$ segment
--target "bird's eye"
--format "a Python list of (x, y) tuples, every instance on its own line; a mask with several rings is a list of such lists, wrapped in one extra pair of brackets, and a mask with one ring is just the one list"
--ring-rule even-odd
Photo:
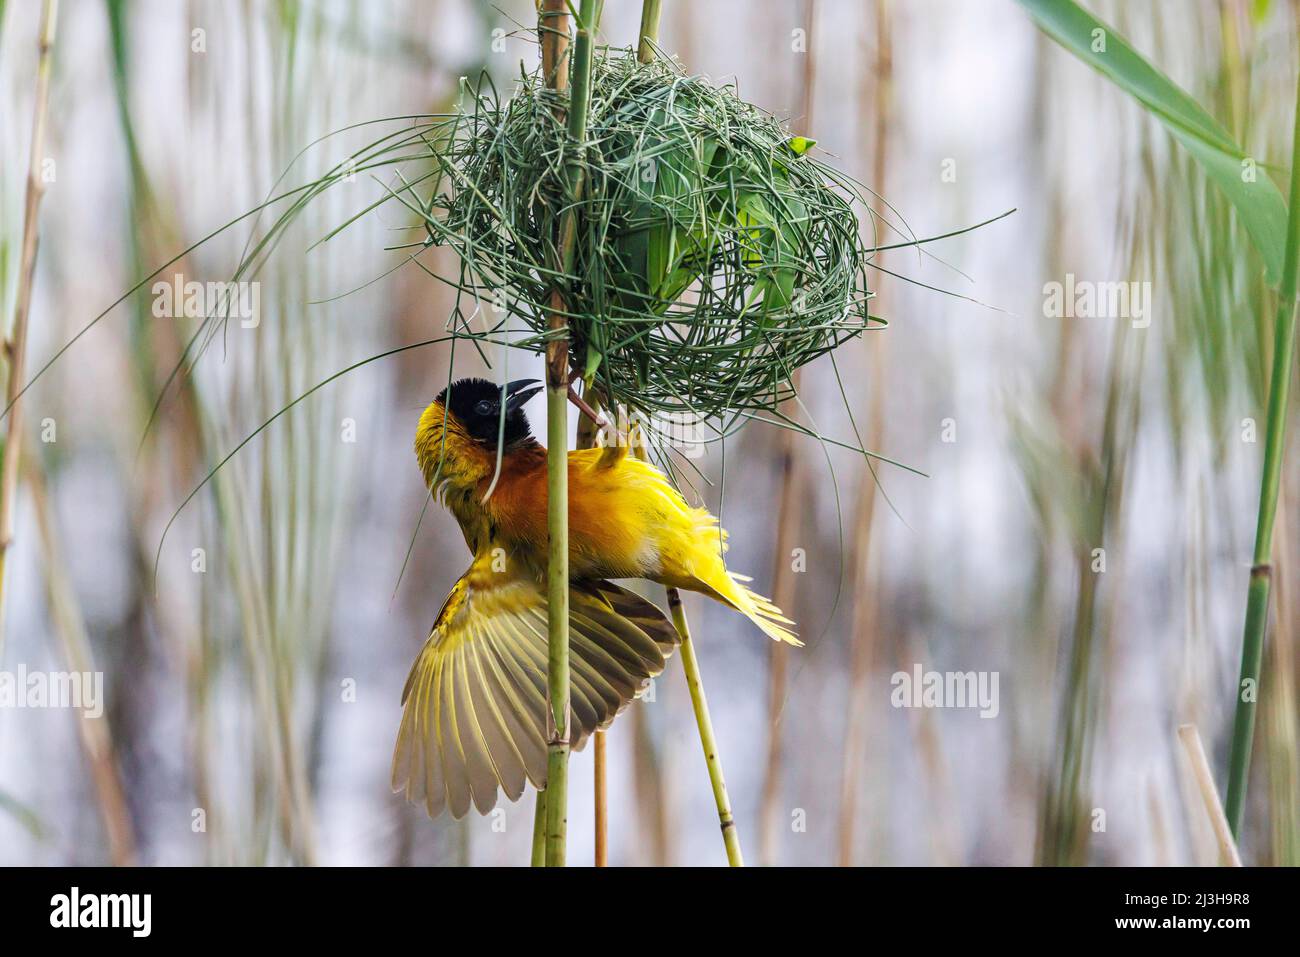
[(488, 416), (494, 414), (494, 404), (488, 400), (480, 400), (475, 407), (475, 414), (482, 416)]

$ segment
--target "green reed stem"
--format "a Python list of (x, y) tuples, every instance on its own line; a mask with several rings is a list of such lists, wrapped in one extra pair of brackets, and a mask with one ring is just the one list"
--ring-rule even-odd
[(642, 14), (638, 38), (637, 53), (637, 60), (643, 64), (649, 63), (653, 57), (653, 44), (658, 41), (661, 6), (661, 0), (644, 0), (642, 8)]
[[(554, 287), (551, 294), (546, 365), (548, 460), (548, 701), (548, 773), (546, 793), (545, 866), (564, 866), (566, 860), (568, 768), (570, 728), (568, 481), (568, 413), (569, 339), (566, 305), (563, 290)], [(558, 92), (570, 91), (567, 118), (566, 185), (570, 200), (576, 200), (582, 189), (582, 145), (585, 140), (594, 35), (600, 12), (600, 0), (582, 0), (572, 58), (572, 75), (570, 79), (567, 0), (545, 0), (538, 20), (546, 84)], [(577, 229), (575, 207), (571, 204), (560, 222), (558, 256), (565, 275), (573, 259)]]
[(1239, 837), (1249, 773), (1262, 657), (1267, 622), (1272, 570), (1271, 563), (1273, 533), (1285, 445), (1289, 390), (1294, 353), (1298, 259), (1300, 255), (1300, 79), (1297, 81), (1287, 235), (1279, 297), (1267, 415), (1267, 430), (1255, 542), (1249, 585), (1233, 733), (1225, 811), (1234, 837)]
[[(568, 576), (567, 388), (550, 386), (551, 372), (548, 364), (547, 408), (548, 460), (548, 524), (549, 532), (548, 565), (548, 692), (550, 707), (548, 714), (548, 772), (546, 792), (546, 866), (565, 866), (567, 815), (567, 767), (570, 750), (570, 676), (568, 633)], [(561, 359), (567, 367), (567, 349)]]
[(729, 866), (742, 868), (744, 864), (738, 833), (725, 783), (718, 746), (702, 683), (698, 662), (679, 593), (676, 588), (667, 588), (667, 596), (673, 620), (681, 636), (681, 656), (718, 813)]

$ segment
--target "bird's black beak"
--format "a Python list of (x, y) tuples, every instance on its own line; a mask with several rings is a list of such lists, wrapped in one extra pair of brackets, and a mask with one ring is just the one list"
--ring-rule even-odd
[(522, 379), (507, 383), (504, 392), (506, 399), (506, 412), (511, 414), (521, 409), (528, 400), (544, 388), (537, 379)]

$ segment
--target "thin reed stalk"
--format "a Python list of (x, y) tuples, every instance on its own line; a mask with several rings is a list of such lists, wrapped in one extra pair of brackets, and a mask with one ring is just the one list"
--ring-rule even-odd
[[(760, 862), (765, 866), (774, 865), (780, 829), (779, 802), (783, 760), (781, 730), (781, 716), (785, 704), (789, 649), (785, 642), (776, 642), (771, 646), (769, 676), (768, 715), (769, 742), (760, 809)], [(790, 559), (799, 530), (803, 506), (805, 479), (802, 463), (796, 453), (794, 430), (781, 430), (779, 456), (781, 471), (781, 487), (772, 589), (772, 602), (794, 619), (794, 570)], [(799, 121), (811, 136), (815, 67), (813, 42), (816, 13), (815, 0), (805, 0), (806, 45), (801, 73), (801, 102)], [(796, 369), (790, 379), (793, 392), (796, 397), (800, 390), (800, 370)], [(786, 400), (785, 415), (792, 415), (795, 401), (793, 397)]]
[(1290, 380), (1293, 373), (1298, 260), (1300, 256), (1300, 81), (1298, 77), (1296, 97), (1286, 242), (1274, 334), (1273, 359), (1268, 402), (1265, 451), (1243, 636), (1241, 662), (1234, 721), (1225, 812), (1234, 838), (1240, 837), (1251, 758), (1261, 666), (1267, 622), (1272, 573), (1273, 534), (1279, 496), (1282, 464), (1285, 448)]
[(670, 800), (662, 772), (662, 765), (653, 730), (650, 725), (649, 708), (636, 706), (631, 712), (634, 758), (632, 773), (632, 783), (635, 796), (638, 830), (643, 838), (643, 846), (647, 849), (649, 863), (657, 868), (670, 866), (672, 859), (668, 838), (672, 830), (669, 818)]
[(697, 658), (679, 593), (676, 588), (667, 588), (667, 595), (672, 617), (681, 637), (681, 656), (717, 809), (729, 866), (743, 868), (744, 862), (739, 837), (726, 787), (718, 746), (707, 703)]
[(598, 729), (593, 736), (594, 788), (594, 855), (593, 862), (595, 867), (606, 867), (608, 862), (608, 828), (607, 777), (607, 747), (606, 732)]
[(1209, 818), (1219, 848), (1220, 864), (1241, 867), (1242, 863), (1236, 844), (1223, 811), (1200, 735), (1194, 724), (1183, 724), (1178, 729), (1178, 734), (1186, 753)]
[[(83, 614), (67, 572), (56, 529), (43, 468), (32, 451), (28, 450), (24, 467), (24, 477), (31, 496), (47, 567), (46, 577), (51, 614), (63, 656), (71, 673), (88, 675), (96, 671)], [(76, 720), (78, 732), (86, 757), (108, 840), (109, 858), (114, 866), (133, 866), (136, 861), (135, 839), (128, 804), (118, 769), (107, 713), (94, 718), (78, 713)]]
[[(863, 749), (867, 740), (863, 707), (866, 681), (876, 656), (879, 603), (871, 554), (877, 490), (873, 484), (864, 484), (858, 508), (852, 552), (852, 584), (855, 589), (851, 635), (849, 699), (841, 765), (841, 795), (838, 828), (838, 864), (844, 867), (853, 865), (857, 800)], [(878, 198), (886, 193), (887, 134), (892, 98), (892, 53), (888, 0), (875, 1), (875, 61), (863, 70), (871, 79), (873, 110), (871, 186)], [(870, 391), (867, 448), (878, 449), (883, 445), (885, 392), (885, 336), (864, 337), (870, 364)], [(877, 198), (876, 213), (884, 218), (883, 201)], [(866, 467), (873, 478), (875, 473), (868, 460)]]
[(22, 413), (20, 398), (25, 379), (25, 351), (33, 288), (38, 241), (38, 216), (45, 185), (41, 177), (53, 48), (57, 22), (58, 0), (44, 0), (38, 43), (38, 57), (24, 214), (21, 254), (14, 318), (10, 333), (3, 343), (8, 370), (6, 399), (9, 416), (0, 468), (0, 657), (3, 652), (4, 633), (3, 614), (7, 555), (14, 535), (14, 515), (22, 438)]
[[(570, 687), (568, 621), (568, 425), (569, 345), (567, 309), (562, 289), (552, 289), (546, 361), (548, 460), (548, 700), (548, 769), (546, 811), (546, 866), (564, 866), (566, 857), (567, 803), (567, 775), (570, 746)], [(600, 12), (600, 0), (583, 0), (578, 14), (577, 35), (573, 45), (571, 80), (568, 17), (566, 0), (544, 0), (538, 30), (543, 52), (543, 67), (547, 86), (558, 93), (570, 92), (567, 114), (566, 190), (569, 201), (576, 202), (582, 191), (582, 148), (585, 138), (593, 43)], [(558, 275), (570, 275), (574, 256), (577, 222), (576, 206), (570, 204), (560, 221)]]

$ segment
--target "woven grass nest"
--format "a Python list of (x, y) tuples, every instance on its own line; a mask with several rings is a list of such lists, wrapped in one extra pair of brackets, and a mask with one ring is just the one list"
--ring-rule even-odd
[[(553, 287), (562, 293), (570, 328), (572, 369), (588, 376), (609, 402), (650, 413), (688, 413), (725, 420), (772, 409), (790, 395), (793, 370), (869, 327), (868, 250), (861, 238), (855, 206), (864, 204), (858, 184), (807, 154), (804, 143), (770, 115), (739, 98), (734, 88), (685, 75), (669, 60), (640, 64), (629, 51), (602, 50), (593, 62), (587, 143), (577, 152), (566, 142), (561, 99), (545, 86), (540, 71), (524, 74), (517, 94), (503, 101), (490, 83), (483, 84), (432, 145), (442, 176), (424, 217), (432, 243), (449, 247), (460, 258), (459, 288), (496, 303), (528, 324), (530, 348), (543, 349)], [(576, 251), (568, 274), (557, 274), (556, 238), (570, 192), (564, 166), (581, 156), (582, 184), (576, 207)], [(476, 337), (467, 323), (452, 323), (458, 335)]]

